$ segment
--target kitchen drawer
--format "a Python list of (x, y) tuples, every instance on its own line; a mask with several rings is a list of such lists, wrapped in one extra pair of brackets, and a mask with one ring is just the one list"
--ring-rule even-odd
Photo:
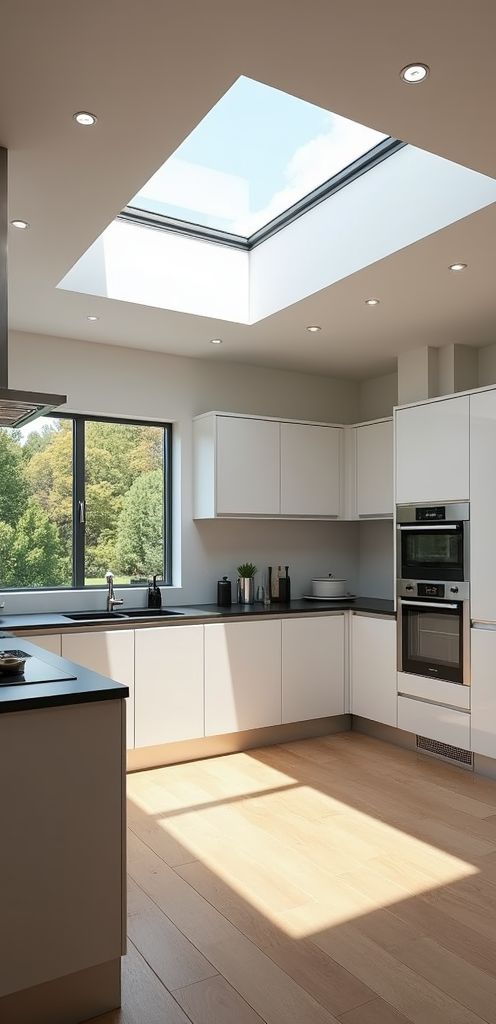
[(398, 696), (398, 728), (467, 750), (471, 750), (470, 731), (470, 715), (466, 712), (455, 710), (435, 704), (400, 696)]
[(428, 701), (432, 701), (465, 710), (470, 710), (471, 687), (433, 678), (421, 676), (403, 672), (397, 672), (397, 689), (399, 694), (416, 697)]

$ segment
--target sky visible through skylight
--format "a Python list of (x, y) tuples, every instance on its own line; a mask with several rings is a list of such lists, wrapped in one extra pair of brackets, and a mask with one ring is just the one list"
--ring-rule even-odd
[(130, 202), (130, 206), (208, 227), (248, 237), (386, 138), (383, 134), (281, 91), (242, 76), (210, 111), (179, 147)]

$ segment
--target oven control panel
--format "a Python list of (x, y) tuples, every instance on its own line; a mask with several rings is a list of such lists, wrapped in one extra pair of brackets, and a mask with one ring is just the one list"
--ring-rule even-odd
[(418, 583), (417, 588), (417, 596), (425, 598), (445, 598), (446, 585), (443, 583)]
[(460, 602), (469, 600), (470, 586), (468, 582), (434, 581), (425, 580), (421, 581), (409, 579), (397, 579), (397, 594), (400, 599), (407, 600), (416, 598), (435, 601), (444, 600)]
[(415, 512), (415, 520), (418, 522), (437, 522), (446, 520), (446, 506), (432, 506), (430, 507), (416, 507)]

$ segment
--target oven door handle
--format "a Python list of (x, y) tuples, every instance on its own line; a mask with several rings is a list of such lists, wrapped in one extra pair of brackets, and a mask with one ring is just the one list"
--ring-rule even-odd
[(425, 609), (431, 608), (446, 609), (458, 609), (463, 602), (454, 603), (448, 602), (435, 602), (427, 600), (423, 601), (419, 601), (403, 599), (401, 597), (400, 602), (401, 606), (406, 606), (421, 607)]
[(400, 531), (411, 531), (434, 530), (441, 530), (445, 532), (455, 532), (460, 530), (459, 525), (453, 525), (441, 523), (427, 523), (405, 524), (397, 523), (398, 527)]

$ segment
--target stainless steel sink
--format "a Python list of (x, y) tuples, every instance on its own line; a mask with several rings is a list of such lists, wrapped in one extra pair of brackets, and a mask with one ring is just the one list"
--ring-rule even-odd
[(81, 612), (70, 614), (64, 614), (64, 617), (72, 621), (81, 621), (85, 622), (100, 621), (110, 621), (124, 619), (127, 617), (121, 613), (114, 612), (98, 611), (93, 612), (89, 611), (90, 612)]
[(129, 610), (119, 614), (128, 619), (143, 618), (153, 619), (151, 618), (165, 617), (180, 616), (186, 614), (183, 612), (163, 608), (158, 609), (147, 609)]

